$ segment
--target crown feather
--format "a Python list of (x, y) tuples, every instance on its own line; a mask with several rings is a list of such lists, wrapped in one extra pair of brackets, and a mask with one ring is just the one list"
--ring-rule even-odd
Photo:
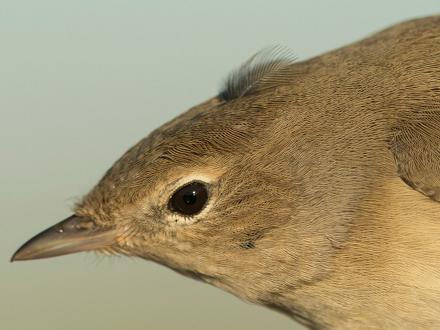
[(242, 97), (251, 95), (266, 89), (273, 88), (286, 82), (291, 80), (289, 69), (291, 65), (295, 62), (296, 58), (290, 50), (281, 46), (271, 46), (263, 49), (255, 54), (237, 69), (231, 72), (225, 81), (223, 87), (219, 93), (219, 98), (223, 100), (228, 101)]

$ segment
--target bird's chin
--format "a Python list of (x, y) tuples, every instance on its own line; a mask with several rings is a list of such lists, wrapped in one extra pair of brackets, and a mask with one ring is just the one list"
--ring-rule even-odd
[(205, 274), (197, 271), (182, 270), (172, 269), (175, 271), (179, 273), (180, 274), (193, 279), (215, 285), (219, 280), (217, 277)]
[(155, 256), (149, 255), (140, 255), (137, 257), (148, 261), (152, 261), (168, 268), (186, 277), (211, 284), (217, 286), (216, 283), (218, 283), (220, 279), (218, 277), (195, 270), (190, 270), (179, 267), (175, 265), (172, 265)]

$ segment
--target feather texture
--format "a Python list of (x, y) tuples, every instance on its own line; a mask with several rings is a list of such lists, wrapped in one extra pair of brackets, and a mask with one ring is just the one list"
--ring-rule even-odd
[(231, 72), (225, 81), (219, 95), (220, 99), (227, 101), (254, 94), (265, 89), (273, 88), (291, 80), (288, 69), (294, 63), (296, 59), (291, 50), (282, 46), (272, 46), (263, 49), (255, 54), (237, 69)]

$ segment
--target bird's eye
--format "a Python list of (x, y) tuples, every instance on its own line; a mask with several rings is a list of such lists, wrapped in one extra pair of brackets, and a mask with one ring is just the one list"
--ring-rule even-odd
[(192, 182), (178, 189), (172, 196), (169, 202), (168, 206), (171, 211), (180, 213), (180, 214), (188, 216), (194, 215), (198, 213), (202, 210), (206, 203), (208, 199), (208, 192), (205, 184), (198, 182)]

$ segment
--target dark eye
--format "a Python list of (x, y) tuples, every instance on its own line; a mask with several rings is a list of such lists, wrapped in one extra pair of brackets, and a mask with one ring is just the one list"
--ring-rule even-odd
[(172, 196), (169, 202), (169, 207), (171, 211), (180, 213), (184, 215), (192, 215), (196, 214), (202, 210), (206, 203), (208, 199), (208, 192), (205, 184), (198, 182), (192, 182), (178, 189)]

